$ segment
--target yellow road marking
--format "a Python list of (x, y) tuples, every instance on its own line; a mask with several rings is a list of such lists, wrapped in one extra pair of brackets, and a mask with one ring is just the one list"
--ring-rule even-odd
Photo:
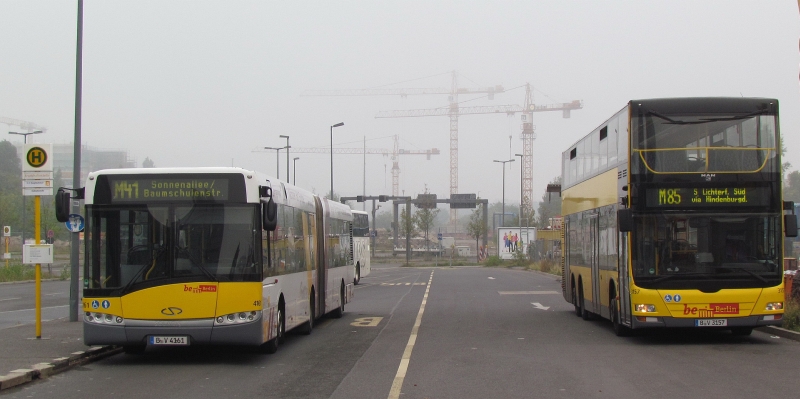
[(435, 271), (432, 271), (423, 298), (414, 326), (412, 328), (410, 337), (405, 349), (398, 369), (389, 394), (388, 399), (399, 399), (404, 379), (405, 378), (412, 351), (416, 341), (418, 331), (424, 311), (429, 293), (433, 275)]

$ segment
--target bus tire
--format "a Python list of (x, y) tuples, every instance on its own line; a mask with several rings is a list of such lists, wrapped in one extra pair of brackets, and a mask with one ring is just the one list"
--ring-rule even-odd
[(731, 328), (731, 333), (735, 336), (748, 336), (752, 334), (753, 328), (751, 327), (735, 327)]
[(277, 319), (278, 323), (276, 334), (274, 338), (267, 342), (261, 345), (260, 350), (263, 353), (269, 354), (273, 354), (277, 352), (279, 346), (283, 339), (285, 331), (285, 318), (283, 309), (282, 305), (278, 307)]
[(360, 264), (357, 264), (355, 269), (354, 284), (354, 285), (358, 285), (360, 281)]
[(332, 312), (331, 313), (331, 317), (336, 318), (338, 318), (337, 319), (342, 317), (344, 313), (345, 300), (344, 289), (344, 283), (342, 282), (340, 290), (340, 306)]
[(147, 346), (143, 345), (123, 345), (123, 350), (125, 354), (132, 355), (140, 355), (144, 353)]
[(312, 333), (314, 323), (315, 315), (315, 307), (313, 290), (309, 302), (309, 320), (300, 326), (299, 332), (304, 335), (308, 335)]
[(617, 299), (613, 298), (610, 302), (610, 313), (612, 321), (613, 330), (616, 336), (621, 337), (625, 337), (630, 335), (630, 329), (625, 326), (621, 324), (620, 315), (617, 304)]
[(574, 285), (574, 284), (571, 286), (572, 290), (572, 302), (574, 306), (575, 314), (576, 316), (580, 317), (582, 313), (580, 304), (579, 304), (577, 296), (577, 291)]
[(579, 300), (581, 312), (581, 318), (586, 321), (588, 321), (592, 319), (592, 317), (591, 312), (588, 311), (585, 306), (583, 293), (582, 284), (580, 289), (579, 287)]

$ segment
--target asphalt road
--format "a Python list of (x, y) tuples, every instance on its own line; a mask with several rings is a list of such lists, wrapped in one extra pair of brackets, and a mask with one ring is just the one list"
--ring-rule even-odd
[(363, 278), (342, 319), (322, 319), (309, 337), (291, 333), (275, 355), (257, 355), (247, 348), (156, 348), (140, 356), (118, 355), (0, 394), (12, 398), (45, 397), (78, 398), (94, 397), (247, 398), (617, 398), (709, 398), (796, 397), (800, 343), (757, 332), (748, 337), (735, 337), (724, 331), (701, 330), (657, 332), (625, 338), (616, 337), (607, 321), (582, 321), (560, 295), (560, 285), (555, 277), (538, 273), (494, 268), (401, 268), (394, 265), (373, 265), (372, 274)]
[[(22, 283), (18, 284), (0, 284), (0, 329), (8, 328), (23, 324), (30, 324), (35, 323), (35, 283)], [(65, 281), (45, 281), (41, 282), (42, 300), (42, 321), (47, 321), (69, 316), (69, 280)]]

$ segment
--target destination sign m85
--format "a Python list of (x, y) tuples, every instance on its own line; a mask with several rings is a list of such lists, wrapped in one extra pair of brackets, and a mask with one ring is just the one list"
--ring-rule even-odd
[(700, 207), (704, 208), (719, 207), (735, 207), (764, 206), (769, 204), (770, 192), (768, 187), (743, 187), (734, 185), (723, 187), (702, 187), (690, 188), (686, 187), (660, 188), (646, 188), (646, 206), (650, 208), (687, 208)]

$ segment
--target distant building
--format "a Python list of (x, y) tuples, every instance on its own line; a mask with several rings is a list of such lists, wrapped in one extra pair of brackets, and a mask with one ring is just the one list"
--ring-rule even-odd
[[(89, 173), (95, 171), (105, 169), (128, 168), (133, 168), (137, 167), (136, 160), (131, 158), (127, 151), (118, 149), (100, 149), (83, 145), (81, 156), (81, 174), (80, 181), (84, 182)], [(53, 170), (57, 173), (60, 169), (62, 180), (61, 182), (53, 182), (55, 187), (65, 186), (72, 187), (73, 169), (73, 156), (74, 146), (71, 144), (53, 144)], [(19, 142), (14, 144), (17, 150), (17, 154), (22, 161), (23, 143)]]

